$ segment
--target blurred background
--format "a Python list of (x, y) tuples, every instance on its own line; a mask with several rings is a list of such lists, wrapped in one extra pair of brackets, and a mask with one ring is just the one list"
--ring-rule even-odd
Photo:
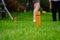
[[(20, 11), (29, 10), (27, 11), (32, 10), (33, 10), (33, 1), (31, 0), (4, 0), (9, 11), (18, 11), (16, 12)], [(48, 0), (40, 0), (41, 8), (42, 10), (49, 11), (49, 4)]]

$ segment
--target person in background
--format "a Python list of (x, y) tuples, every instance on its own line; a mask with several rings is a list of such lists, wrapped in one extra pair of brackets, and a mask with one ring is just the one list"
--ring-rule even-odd
[(56, 16), (57, 10), (58, 12), (58, 18), (60, 22), (60, 0), (49, 0), (50, 5), (50, 9), (52, 13), (53, 22), (54, 21), (58, 20), (57, 19)]

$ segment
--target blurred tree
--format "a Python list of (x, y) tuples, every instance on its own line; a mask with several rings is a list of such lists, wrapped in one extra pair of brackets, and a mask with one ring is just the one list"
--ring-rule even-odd
[(18, 3), (18, 1), (16, 0), (5, 0), (6, 5), (10, 12), (11, 11), (24, 11), (24, 5), (23, 7), (22, 3)]
[[(33, 10), (33, 4), (32, 0), (18, 0), (19, 3), (23, 3), (24, 7), (28, 10)], [(27, 3), (29, 3), (28, 7), (27, 8)]]
[(40, 0), (40, 3), (43, 10), (48, 11), (49, 11), (49, 0)]

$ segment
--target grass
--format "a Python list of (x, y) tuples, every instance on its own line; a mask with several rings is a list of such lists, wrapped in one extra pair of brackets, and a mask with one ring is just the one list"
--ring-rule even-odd
[(22, 12), (20, 13), (21, 12), (15, 13), (12, 14), (14, 18), (15, 15), (17, 18), (17, 22), (15, 22), (10, 19), (9, 20), (9, 16), (6, 17), (8, 18), (4, 20), (0, 20), (0, 40), (60, 40), (60, 22), (58, 21), (54, 22), (52, 21), (52, 17), (51, 13), (47, 12), (47, 14), (41, 14), (41, 26), (40, 27), (36, 27), (35, 23), (33, 23), (32, 18), (33, 17), (32, 12)]

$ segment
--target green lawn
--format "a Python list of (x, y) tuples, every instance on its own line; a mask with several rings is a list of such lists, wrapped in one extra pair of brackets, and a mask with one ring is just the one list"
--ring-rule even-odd
[(9, 16), (6, 17), (8, 18), (4, 20), (0, 20), (0, 40), (60, 40), (60, 22), (58, 21), (54, 22), (52, 21), (52, 17), (51, 13), (46, 12), (48, 13), (46, 14), (41, 14), (41, 26), (40, 27), (36, 27), (35, 23), (31, 20), (33, 19), (32, 16), (33, 18), (32, 12), (28, 12), (22, 13), (24, 12), (18, 13), (20, 12), (16, 13), (13, 13), (12, 15), (17, 17), (17, 22), (12, 21), (9, 17)]

